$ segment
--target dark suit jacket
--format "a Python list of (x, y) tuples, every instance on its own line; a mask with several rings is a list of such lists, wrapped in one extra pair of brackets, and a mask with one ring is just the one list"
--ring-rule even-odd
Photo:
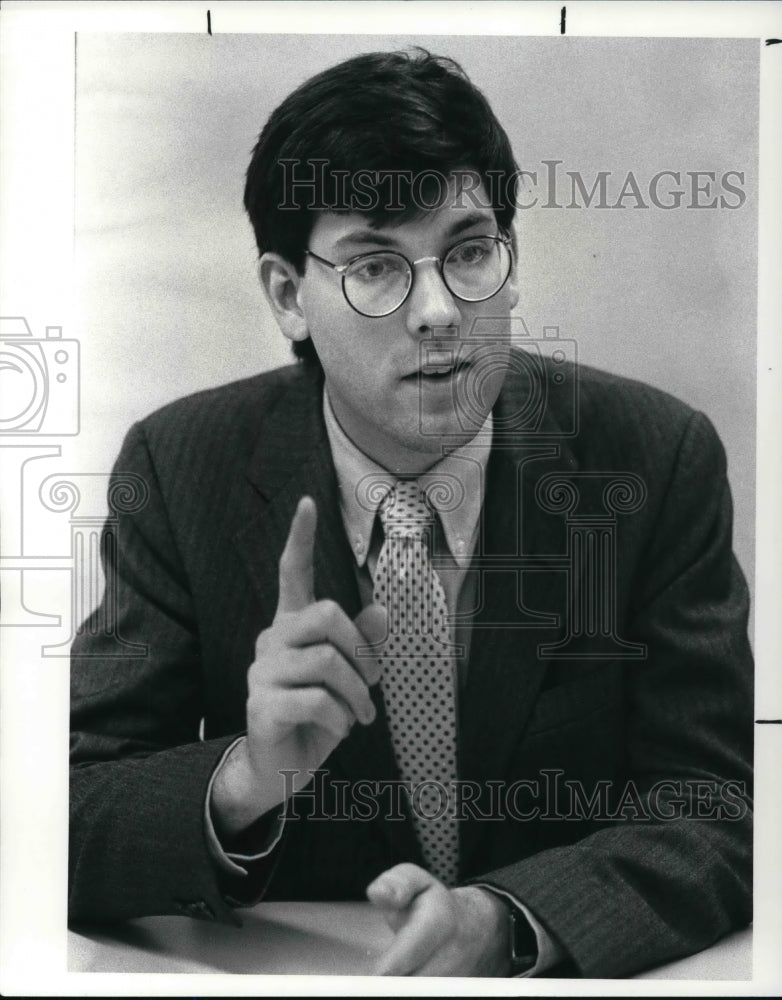
[[(751, 918), (749, 789), (752, 747), (752, 667), (746, 634), (747, 588), (731, 551), (731, 505), (722, 447), (706, 418), (658, 390), (582, 367), (575, 415), (549, 370), (546, 406), (532, 405), (528, 381), (512, 372), (498, 401), (478, 555), (481, 573), (466, 690), (461, 694), (458, 749), (460, 778), (484, 790), (524, 779), (510, 812), (482, 797), (460, 825), (462, 879), (496, 884), (521, 898), (563, 944), (579, 975), (620, 976), (702, 948)], [(378, 690), (378, 719), (369, 727), (356, 726), (325, 763), (315, 802), (304, 794), (278, 848), (243, 880), (221, 875), (210, 854), (203, 824), (208, 781), (223, 751), (245, 725), (246, 675), (258, 633), (270, 624), (276, 608), (278, 561), (297, 501), (306, 492), (318, 502), (315, 596), (335, 598), (352, 617), (360, 610), (354, 570), (337, 503), (337, 488), (321, 411), (320, 378), (290, 367), (180, 400), (131, 428), (115, 468), (118, 485), (126, 472), (141, 494), (134, 502), (116, 488), (117, 532), (106, 534), (107, 596), (75, 642), (73, 651), (70, 918), (120, 920), (144, 914), (180, 913), (228, 921), (235, 900), (362, 898), (369, 880), (401, 860), (421, 861), (408, 818), (333, 819), (337, 783), (397, 777)], [(570, 819), (574, 790), (608, 795), (609, 810), (578, 808)], [(610, 609), (589, 636), (589, 598)], [(560, 782), (558, 804), (542, 793)], [(264, 821), (246, 839), (257, 848)], [(599, 557), (603, 574), (587, 579)]]

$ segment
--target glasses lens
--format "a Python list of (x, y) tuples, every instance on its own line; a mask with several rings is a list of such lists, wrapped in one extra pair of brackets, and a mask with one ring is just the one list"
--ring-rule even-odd
[(481, 237), (457, 244), (448, 254), (443, 263), (443, 275), (451, 291), (460, 298), (467, 301), (480, 301), (491, 297), (502, 287), (510, 272), (511, 256), (507, 245), (499, 239), (488, 237)]
[(393, 312), (404, 300), (411, 283), (411, 269), (405, 258), (395, 253), (386, 252), (362, 256), (351, 264), (344, 275), (344, 291), (351, 305), (357, 310), (367, 316), (379, 317)]

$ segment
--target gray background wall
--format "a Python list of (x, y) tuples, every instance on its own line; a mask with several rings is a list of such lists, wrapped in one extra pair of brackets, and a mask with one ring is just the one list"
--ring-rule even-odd
[[(288, 347), (273, 323), (256, 280), (256, 250), (241, 204), (244, 173), (255, 138), (269, 113), (295, 86), (314, 73), (357, 52), (420, 45), (457, 59), (486, 94), (507, 130), (522, 168), (538, 171), (539, 206), (519, 212), (521, 298), (518, 311), (534, 336), (549, 324), (577, 342), (580, 361), (651, 382), (708, 413), (725, 442), (736, 508), (735, 547), (750, 579), (754, 564), (755, 319), (756, 304), (758, 44), (752, 39), (525, 38), (484, 36), (122, 35), (79, 34), (77, 43), (76, 248), (82, 353), (82, 430), (78, 444), (83, 471), (108, 471), (129, 423), (177, 396), (288, 362)], [(628, 171), (633, 171), (647, 205), (649, 180), (661, 170), (685, 171), (743, 171), (746, 202), (736, 210), (684, 208), (639, 210), (630, 196), (622, 209), (547, 209), (542, 160), (563, 160), (560, 171), (580, 171), (589, 189), (599, 171), (610, 171), (608, 204), (615, 203)], [(562, 172), (558, 202), (570, 202), (569, 181)]]

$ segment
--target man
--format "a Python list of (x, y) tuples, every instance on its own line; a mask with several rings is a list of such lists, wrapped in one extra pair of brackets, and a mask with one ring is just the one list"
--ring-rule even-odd
[(519, 296), (513, 227), (516, 166), (507, 138), (484, 98), (453, 62), (421, 54), (375, 53), (350, 60), (305, 83), (274, 112), (261, 135), (248, 172), (245, 202), (258, 241), (262, 287), (299, 364), (179, 401), (132, 428), (117, 462), (114, 482), (142, 484), (142, 503), (119, 513), (118, 552), (106, 543), (107, 597), (74, 644), (70, 911), (73, 919), (117, 919), (174, 912), (228, 922), (234, 907), (264, 899), (370, 899), (396, 933), (375, 971), (402, 975), (627, 974), (704, 947), (750, 918), (751, 660), (746, 636), (747, 590), (731, 551), (731, 509), (722, 448), (706, 418), (651, 388), (510, 346), (511, 314)]

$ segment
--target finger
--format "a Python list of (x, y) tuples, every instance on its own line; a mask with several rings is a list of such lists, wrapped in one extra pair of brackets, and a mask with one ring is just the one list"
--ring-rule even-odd
[[(308, 606), (292, 615), (280, 619), (277, 623), (277, 634), (287, 646), (302, 647), (329, 641), (355, 669), (364, 682), (370, 685), (377, 683), (380, 677), (381, 669), (377, 657), (366, 651), (368, 646), (367, 638), (336, 602), (329, 600), (322, 600)], [(370, 622), (376, 620), (379, 612), (375, 610), (369, 618)]]
[(349, 733), (353, 720), (353, 716), (344, 704), (323, 687), (310, 686), (298, 688), (279, 688), (274, 697), (274, 704), (268, 707), (273, 711), (275, 724), (280, 730), (296, 726), (312, 725), (327, 731), (340, 741)]
[(448, 890), (435, 880), (433, 884), (416, 895), (408, 908), (404, 911), (406, 918), (399, 927), (391, 945), (378, 961), (374, 974), (403, 976), (412, 975), (435, 962), (438, 954), (454, 934), (455, 920)]
[(321, 643), (295, 650), (264, 672), (263, 680), (266, 687), (270, 683), (283, 687), (323, 686), (347, 705), (352, 717), (364, 724), (369, 724), (375, 719), (376, 711), (367, 685), (357, 672), (335, 647), (329, 643)]
[(407, 908), (418, 894), (434, 886), (445, 887), (435, 876), (419, 866), (405, 861), (389, 869), (375, 879), (367, 888), (367, 896), (373, 904), (376, 899), (386, 905), (402, 908)]
[[(374, 603), (365, 607), (354, 620), (354, 624), (364, 638), (367, 648), (357, 647), (356, 652), (357, 663), (369, 684), (377, 683), (380, 678), (380, 673), (378, 657), (379, 649), (388, 637), (388, 617), (387, 610), (382, 604)], [(378, 668), (376, 677), (374, 670)]]
[(407, 918), (406, 906), (400, 907), (394, 880), (387, 877), (387, 873), (383, 873), (372, 882), (366, 889), (367, 898), (373, 907), (380, 910), (390, 928), (395, 932), (400, 928)]
[(278, 614), (303, 609), (313, 602), (313, 576), (314, 544), (317, 519), (317, 511), (315, 503), (310, 497), (306, 496), (300, 500), (292, 520), (287, 540), (279, 564), (279, 595), (277, 609)]
[(409, 919), (408, 907), (418, 893), (438, 883), (435, 878), (423, 869), (410, 863), (403, 863), (381, 874), (367, 887), (366, 894), (371, 904), (380, 910), (392, 930), (396, 931)]

